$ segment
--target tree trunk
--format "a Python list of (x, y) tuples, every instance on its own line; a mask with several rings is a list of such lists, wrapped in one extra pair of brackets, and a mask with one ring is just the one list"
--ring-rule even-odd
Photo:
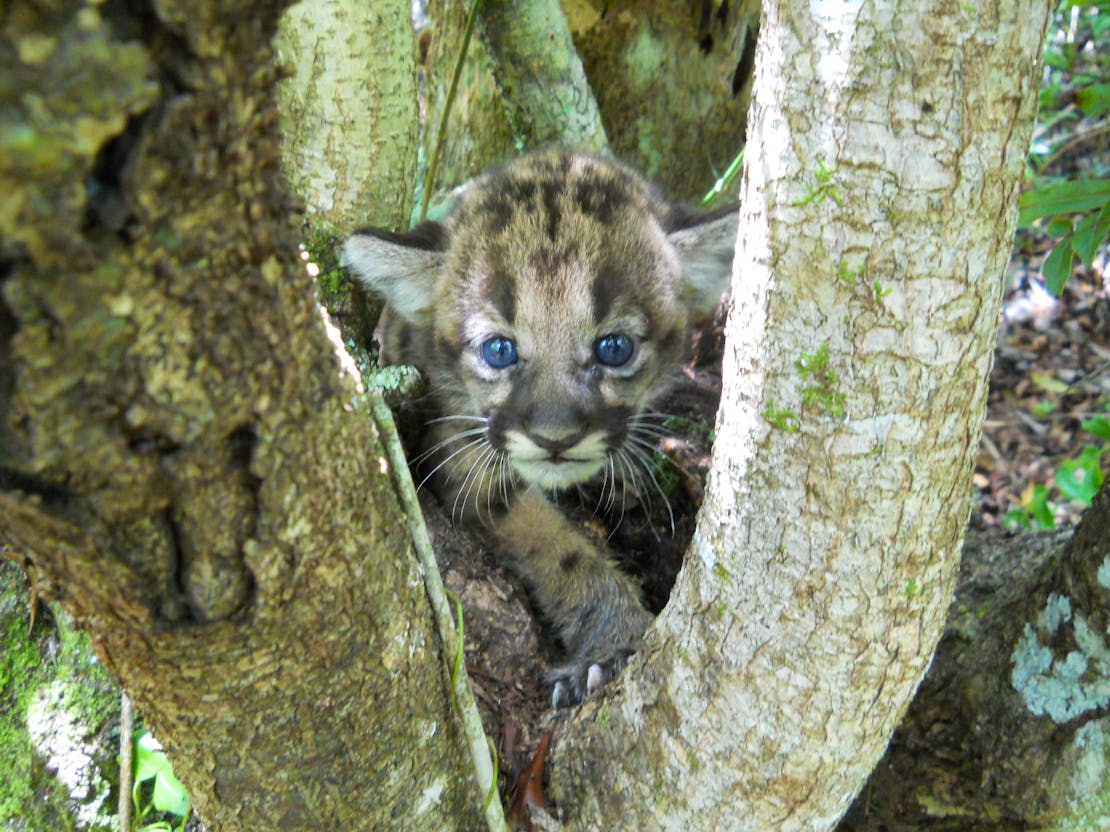
[[(1104, 488), (1065, 547), (1059, 535), (991, 536), (981, 533), (969, 536), (959, 590), (932, 667), (884, 757), (842, 827), (843, 832), (879, 832), (885, 829), (937, 832), (1005, 832), (1052, 829), (1098, 830), (1110, 821), (1110, 652), (1106, 640), (1110, 594), (1110, 560), (1105, 543), (1110, 537), (1110, 491)], [(1069, 614), (1053, 617), (1050, 611), (1066, 608)]]
[(210, 830), (390, 829), (402, 815), (407, 829), (473, 829), (478, 823), (478, 798), (448, 695), (448, 663), (393, 483), (390, 463), (368, 401), (335, 358), (297, 253), (297, 215), (279, 171), (271, 39), (278, 6), (165, 2), (145, 13), (113, 7), (110, 20), (90, 5), (49, 12), (36, 4), (18, 4), (5, 14), (3, 52), (19, 58), (0, 67), (5, 117), (0, 145), (0, 289), (0, 537), (23, 559), (36, 585), (56, 597), (92, 635), (97, 652), (132, 697), (166, 748)]
[[(521, 151), (556, 144), (593, 151), (608, 149), (661, 185), (669, 198), (689, 200), (706, 192), (742, 146), (759, 13), (757, 2), (703, 4), (634, 2), (555, 3), (550, 0), (511, 3), (483, 2), (448, 126), (438, 187), (454, 186)], [(422, 142), (426, 162), (436, 141), (447, 91), (459, 51), (470, 0), (431, 0), (425, 66), (427, 113)]]
[(742, 215), (725, 354), (724, 388), (709, 484), (695, 539), (668, 605), (620, 682), (586, 705), (564, 732), (554, 754), (553, 789), (576, 828), (827, 829), (842, 815), (886, 745), (928, 664), (952, 596), (997, 322), (1002, 282), (1037, 91), (1036, 65), (1049, 5), (1007, 3), (971, 14), (955, 4), (884, 3), (807, 7), (769, 2), (764, 8), (741, 202)]
[[(651, 0), (597, 1), (564, 3), (570, 28), (597, 101), (612, 151), (656, 182), (671, 199), (693, 200), (705, 193), (743, 146), (759, 17), (759, 3), (752, 0), (687, 3), (661, 3)], [(735, 200), (736, 187), (728, 193)]]
[(358, 0), (301, 0), (283, 13), (276, 45), (279, 63), (290, 73), (278, 86), (282, 138), (282, 171), (295, 192), (303, 197), (315, 222), (324, 221), (344, 232), (368, 224), (394, 228), (403, 226), (409, 218), (414, 184), (418, 129), (414, 45), (409, 4), (404, 0), (369, 4)]

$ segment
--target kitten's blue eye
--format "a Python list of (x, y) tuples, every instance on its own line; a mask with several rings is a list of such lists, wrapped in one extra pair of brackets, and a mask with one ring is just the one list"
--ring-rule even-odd
[(483, 359), (488, 365), (496, 369), (502, 369), (516, 363), (518, 359), (516, 347), (513, 341), (501, 336), (495, 336), (483, 342), (480, 347), (480, 352)]
[(603, 336), (596, 342), (594, 352), (597, 361), (603, 365), (613, 367), (619, 367), (629, 362), (635, 352), (635, 346), (632, 338), (623, 334), (616, 333)]

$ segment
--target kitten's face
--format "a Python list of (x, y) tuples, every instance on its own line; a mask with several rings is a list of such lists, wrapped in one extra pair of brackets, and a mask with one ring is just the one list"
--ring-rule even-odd
[(710, 218), (705, 224), (685, 224), (637, 175), (613, 163), (579, 155), (549, 154), (522, 159), (471, 184), (445, 226), (437, 228), (434, 247), (398, 252), (406, 238), (359, 233), (347, 245), (347, 259), (358, 275), (392, 301), (413, 329), (411, 355), (390, 358), (417, 364), (428, 376), (446, 417), (469, 418), (496, 458), (503, 455), (519, 478), (544, 488), (563, 488), (583, 482), (609, 466), (615, 475), (642, 465), (651, 425), (646, 410), (677, 373), (691, 315), (706, 297), (718, 298), (727, 280), (735, 234), (735, 216)]

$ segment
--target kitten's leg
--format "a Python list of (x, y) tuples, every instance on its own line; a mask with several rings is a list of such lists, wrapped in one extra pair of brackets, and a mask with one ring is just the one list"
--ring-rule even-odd
[(654, 617), (643, 607), (638, 586), (611, 561), (603, 547), (579, 530), (554, 506), (535, 490), (524, 490), (515, 495), (506, 511), (495, 520), (494, 534), (499, 551), (527, 583), (537, 606), (555, 629), (569, 653), (569, 662), (552, 673), (554, 705), (572, 704), (612, 678), (642, 644), (642, 635)]

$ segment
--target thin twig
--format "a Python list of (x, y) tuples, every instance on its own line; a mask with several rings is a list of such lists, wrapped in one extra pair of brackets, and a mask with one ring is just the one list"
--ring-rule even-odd
[(419, 221), (423, 222), (426, 218), (432, 191), (435, 181), (441, 154), (446, 138), (448, 120), (454, 101), (476, 19), (482, 0), (472, 0), (459, 52), (445, 102), (440, 124), (424, 184)]
[[(450, 604), (438, 568), (414, 486), (391, 412), (379, 395), (371, 394), (371, 410), (382, 437), (393, 480), (422, 569), (427, 594), (435, 615), (446, 655), (457, 657), (461, 639), (455, 628)], [(452, 692), (481, 794), (479, 799), (485, 801), (482, 808), (490, 832), (508, 832), (500, 801), (489, 797), (496, 791), (496, 772), (489, 745), (468, 679), (465, 662), (454, 661), (451, 676)]]
[(1041, 171), (1047, 170), (1051, 164), (1075, 146), (1091, 138), (1105, 133), (1110, 132), (1110, 123), (1105, 123), (1093, 129), (1075, 136), (1062, 144), (1057, 148), (1053, 152), (1040, 166)]
[(120, 766), (119, 781), (118, 810), (119, 828), (120, 832), (131, 832), (131, 822), (133, 762), (132, 756), (133, 740), (133, 723), (134, 719), (132, 703), (126, 693), (121, 693)]

